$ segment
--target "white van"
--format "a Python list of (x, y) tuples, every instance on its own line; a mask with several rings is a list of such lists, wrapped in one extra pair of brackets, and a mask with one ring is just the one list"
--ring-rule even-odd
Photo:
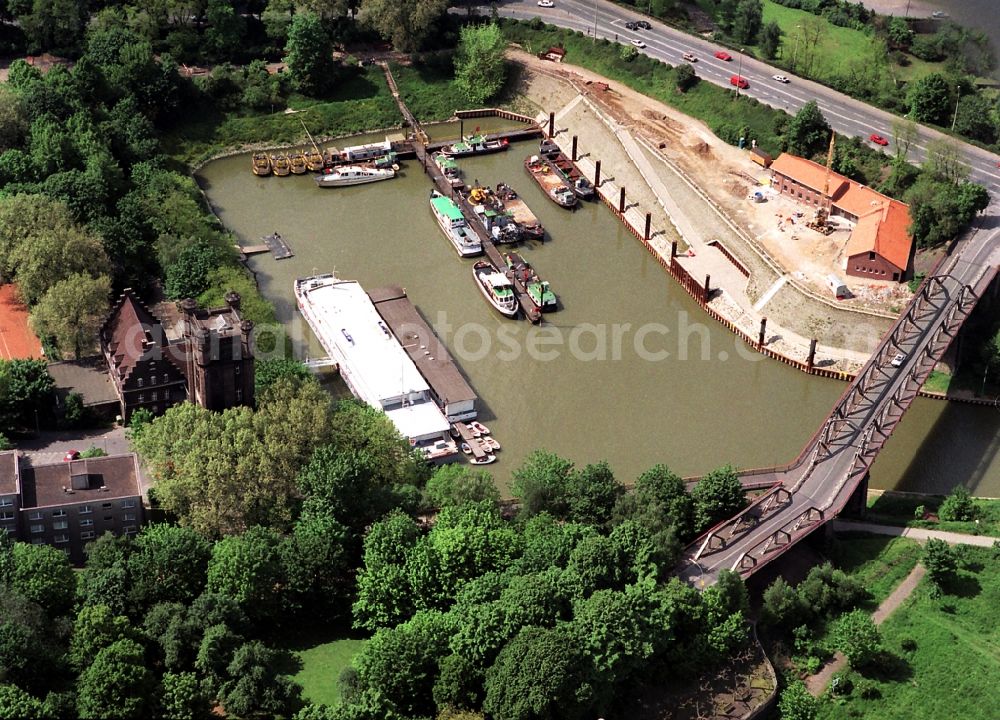
[(842, 299), (850, 297), (850, 293), (846, 285), (836, 276), (831, 274), (827, 276), (827, 283), (829, 288), (837, 299)]

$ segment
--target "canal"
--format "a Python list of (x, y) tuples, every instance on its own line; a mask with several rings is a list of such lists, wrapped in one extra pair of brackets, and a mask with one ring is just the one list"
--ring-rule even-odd
[[(846, 387), (837, 382), (809, 376), (745, 350), (730, 333), (706, 316), (606, 208), (596, 202), (569, 213), (548, 201), (523, 169), (522, 162), (534, 146), (526, 142), (500, 154), (461, 161), (467, 180), (493, 184), (505, 180), (519, 191), (546, 228), (549, 241), (524, 245), (519, 250), (560, 297), (561, 310), (545, 316), (544, 327), (533, 329), (524, 321), (504, 320), (483, 301), (471, 278), (472, 261), (460, 259), (437, 227), (428, 205), (430, 184), (415, 161), (404, 162), (401, 175), (393, 180), (355, 188), (319, 189), (309, 176), (259, 179), (250, 174), (247, 155), (213, 161), (198, 172), (198, 179), (220, 219), (246, 244), (277, 230), (287, 239), (296, 256), (279, 262), (264, 254), (250, 260), (263, 293), (276, 304), (278, 316), (300, 356), (319, 356), (322, 351), (295, 309), (291, 283), (297, 277), (333, 271), (370, 289), (389, 284), (402, 284), (421, 313), (439, 333), (481, 399), (482, 416), (504, 448), (490, 469), (504, 490), (512, 472), (535, 447), (551, 450), (581, 465), (606, 459), (621, 480), (629, 482), (653, 464), (664, 463), (682, 475), (695, 475), (730, 462), (742, 469), (791, 461)], [(1000, 430), (999, 411), (918, 399), (873, 470), (873, 487), (940, 492), (963, 482), (978, 494), (1000, 496), (1000, 463), (995, 452)]]

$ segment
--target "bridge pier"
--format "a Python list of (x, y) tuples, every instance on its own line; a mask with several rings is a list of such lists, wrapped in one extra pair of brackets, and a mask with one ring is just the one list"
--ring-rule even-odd
[(856, 517), (861, 518), (865, 517), (867, 510), (867, 494), (869, 486), (870, 473), (866, 472), (864, 476), (858, 484), (845, 505), (842, 514), (847, 514)]

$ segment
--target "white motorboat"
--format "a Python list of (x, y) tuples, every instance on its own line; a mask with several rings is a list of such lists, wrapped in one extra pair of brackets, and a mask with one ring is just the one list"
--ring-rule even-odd
[(491, 431), (490, 431), (488, 427), (478, 421), (472, 421), (468, 423), (469, 428), (481, 435), (489, 435)]
[(342, 187), (369, 183), (394, 178), (396, 173), (395, 168), (379, 168), (369, 165), (345, 165), (334, 167), (324, 174), (315, 176), (315, 181), (319, 187)]
[(492, 454), (488, 454), (481, 458), (470, 458), (469, 462), (474, 465), (485, 465), (490, 464), (496, 461), (496, 456)]
[(478, 237), (468, 226), (460, 209), (453, 200), (434, 191), (430, 200), (431, 208), (441, 230), (452, 244), (460, 256), (468, 256), (481, 254), (483, 250), (481, 242)]
[(516, 317), (519, 307), (511, 280), (501, 273), (488, 261), (480, 260), (473, 266), (473, 275), (477, 285), (485, 298), (496, 310), (509, 317)]

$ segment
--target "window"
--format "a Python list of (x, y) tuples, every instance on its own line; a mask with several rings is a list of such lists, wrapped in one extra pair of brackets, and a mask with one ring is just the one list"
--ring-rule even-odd
[(124, 534), (126, 535), (130, 535), (134, 534), (138, 531), (137, 530), (136, 526), (126, 526), (123, 530)]
[(165, 389), (164, 392), (164, 400), (169, 401), (170, 397), (170, 389)]
[(123, 515), (123, 521), (128, 522), (133, 522), (137, 519), (135, 513), (126, 513), (124, 514)]
[(241, 364), (236, 364), (235, 367), (235, 373), (236, 375), (240, 375), (241, 371)]
[(897, 272), (893, 272), (892, 275), (892, 280), (895, 281), (899, 281), (899, 273)]
[(243, 398), (242, 397), (242, 390), (237, 388), (236, 393), (236, 401), (237, 403), (241, 403)]
[(15, 513), (12, 511), (0, 511), (0, 521), (11, 520), (15, 519)]
[(65, 509), (58, 509), (54, 511), (53, 510), (52, 517), (56, 518), (59, 517), (66, 517), (67, 513)]
[(84, 519), (80, 521), (80, 527), (92, 527), (94, 524), (94, 520), (92, 519)]
[(133, 508), (137, 505), (134, 499), (125, 499), (122, 503), (122, 508)]
[(0, 497), (0, 507), (9, 507), (13, 506), (13, 498), (9, 497)]
[(868, 259), (871, 260), (875, 260), (876, 258), (876, 254), (873, 250), (868, 253)]
[(145, 397), (143, 393), (139, 393), (138, 396), (138, 402), (141, 403), (145, 402)]
[(95, 531), (83, 531), (80, 536), (82, 540), (91, 540), (95, 538)]
[(157, 375), (151, 375), (150, 380), (150, 384), (152, 385), (156, 385), (157, 383)]
[(30, 527), (30, 532), (34, 534), (35, 533), (41, 533), (45, 531), (45, 526), (42, 524), (31, 524)]
[(53, 523), (53, 530), (66, 530), (68, 527), (68, 522), (65, 520), (61, 520)]
[(84, 514), (89, 514), (93, 511), (90, 505), (84, 505), (79, 508), (79, 514), (83, 515)]
[(104, 502), (106, 503), (102, 503), (102, 508), (107, 509), (113, 508), (112, 507), (112, 503), (108, 502)]
[(142, 377), (138, 377), (137, 380), (137, 386), (141, 389), (144, 385), (144, 380)]
[(106, 522), (112, 522), (113, 520), (113, 516), (109, 515), (105, 515), (103, 519)]
[(29, 520), (35, 520), (35, 521), (43, 519), (43, 513), (36, 511), (29, 513)]
[(54, 541), (56, 543), (68, 543), (69, 539), (68, 535), (64, 534), (60, 534), (55, 536)]
[(44, 538), (36, 537), (31, 539), (31, 543), (34, 545), (40, 545), (45, 543), (45, 542)]
[(155, 403), (158, 399), (158, 395), (157, 391), (153, 391), (151, 394), (151, 401)]

